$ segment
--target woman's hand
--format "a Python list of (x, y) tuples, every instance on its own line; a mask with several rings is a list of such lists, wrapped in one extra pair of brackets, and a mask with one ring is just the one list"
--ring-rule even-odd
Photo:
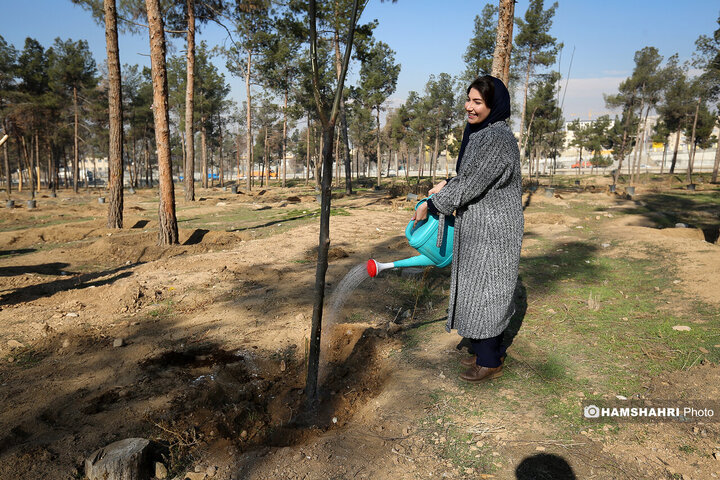
[(430, 191), (429, 189), (428, 195), (433, 195), (431, 194), (437, 193), (448, 183), (446, 182), (448, 181), (444, 180), (434, 186)]
[(412, 218), (410, 219), (414, 221), (413, 228), (415, 228), (418, 222), (421, 221), (426, 220), (428, 216), (428, 209), (427, 202), (422, 202), (417, 208)]

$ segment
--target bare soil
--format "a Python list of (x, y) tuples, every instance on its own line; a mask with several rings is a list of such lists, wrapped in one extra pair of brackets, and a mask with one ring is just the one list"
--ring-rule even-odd
[[(139, 435), (162, 443), (171, 477), (198, 470), (218, 479), (615, 478), (720, 478), (720, 435), (717, 423), (695, 424), (626, 425), (617, 435), (591, 429), (571, 438), (560, 437), (552, 421), (539, 411), (542, 400), (505, 389), (500, 378), (491, 389), (475, 389), (478, 404), (489, 405), (497, 393), (516, 398), (512, 412), (492, 408), (477, 424), (432, 393), (465, 394), (457, 380), (458, 336), (444, 332), (445, 301), (417, 301), (412, 292), (398, 290), (396, 272), (363, 283), (346, 305), (346, 313), (324, 329), (322, 401), (316, 411), (308, 415), (303, 395), (318, 238), (317, 203), (312, 189), (271, 187), (235, 195), (217, 188), (200, 191), (203, 200), (191, 205), (178, 201), (181, 245), (157, 247), (156, 193), (142, 190), (125, 197), (125, 229), (118, 231), (105, 228), (105, 206), (97, 202), (98, 193), (42, 195), (36, 210), (0, 209), (0, 479), (80, 479), (83, 461), (91, 452), (114, 441)], [(603, 226), (602, 237), (612, 246), (600, 253), (615, 257), (644, 255), (638, 245), (651, 245), (678, 266), (678, 286), (689, 296), (720, 307), (720, 246), (707, 242), (697, 228), (659, 230), (643, 215), (620, 214), (635, 202), (597, 190), (527, 198), (525, 249), (543, 240), (572, 240), (580, 219), (572, 213), (573, 202), (596, 204)], [(331, 259), (327, 277), (329, 292), (352, 267), (372, 257), (386, 262), (414, 254), (403, 238), (411, 204), (380, 190), (337, 199), (332, 204), (343, 211), (331, 218)], [(658, 398), (674, 398), (684, 392), (696, 398), (718, 399), (718, 366), (704, 361), (687, 370), (649, 377), (648, 388)], [(476, 448), (486, 469), (459, 466), (448, 459), (448, 439), (453, 431), (470, 432), (467, 448)], [(567, 208), (568, 214), (540, 212), (537, 207), (547, 203)], [(508, 366), (524, 375), (522, 358), (511, 351)], [(408, 337), (418, 332), (420, 345), (408, 350)], [(531, 328), (516, 337), (532, 346)], [(402, 325), (399, 332), (387, 328), (393, 320)], [(576, 478), (562, 473), (570, 467)]]

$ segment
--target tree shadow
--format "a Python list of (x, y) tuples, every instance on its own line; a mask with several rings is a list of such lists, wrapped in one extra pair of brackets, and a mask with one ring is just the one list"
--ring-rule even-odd
[(645, 194), (639, 197), (640, 202), (620, 210), (624, 213), (644, 216), (658, 228), (671, 228), (680, 223), (702, 230), (706, 242), (715, 244), (720, 236), (720, 222), (717, 216), (717, 212), (720, 207), (720, 188), (712, 191), (701, 192), (715, 201), (711, 202), (696, 199), (693, 194), (679, 194), (655, 193)]
[(118, 280), (132, 275), (132, 272), (123, 272), (140, 264), (139, 262), (134, 264), (126, 265), (105, 271), (83, 274), (71, 278), (55, 280), (49, 282), (22, 287), (0, 296), (0, 304), (11, 305), (33, 301), (39, 298), (51, 296), (58, 292), (87, 288), (92, 286), (96, 287), (111, 284)]
[(526, 457), (517, 467), (515, 473), (517, 480), (576, 480), (577, 478), (572, 468), (566, 460), (559, 456), (552, 454), (538, 454), (530, 457)]
[(8, 256), (21, 255), (34, 252), (38, 250), (34, 248), (24, 248), (26, 249), (6, 250), (0, 250), (0, 257)]
[(205, 229), (196, 229), (183, 244), (183, 245), (187, 246), (192, 245), (196, 245), (201, 243), (204, 237), (210, 231)]
[(276, 220), (271, 221), (263, 224), (250, 226), (227, 230), (229, 232), (240, 232), (268, 227), (273, 226), (278, 224), (306, 218), (314, 216), (312, 212), (308, 212), (307, 214), (299, 215), (292, 217), (284, 218)]
[(139, 220), (130, 228), (135, 229), (140, 229), (144, 228), (149, 224), (149, 220)]
[(63, 272), (63, 269), (70, 265), (67, 263), (54, 262), (56, 263), (21, 266), (16, 266), (0, 267), (0, 277), (5, 276), (15, 276), (25, 274), (56, 275), (54, 276), (66, 274), (68, 272)]

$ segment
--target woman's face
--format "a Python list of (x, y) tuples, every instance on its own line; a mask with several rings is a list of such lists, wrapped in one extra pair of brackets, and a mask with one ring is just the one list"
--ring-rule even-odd
[(480, 93), (477, 89), (471, 88), (465, 104), (465, 108), (468, 115), (468, 123), (473, 124), (478, 124), (485, 120), (489, 115), (491, 110), (487, 106)]

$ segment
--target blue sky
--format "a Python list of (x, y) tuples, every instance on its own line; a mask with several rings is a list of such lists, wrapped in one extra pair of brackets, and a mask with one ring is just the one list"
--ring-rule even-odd
[[(566, 78), (573, 47), (575, 51), (564, 105), (566, 118), (586, 118), (608, 113), (605, 109), (602, 94), (616, 92), (617, 85), (632, 72), (634, 52), (646, 46), (655, 46), (665, 58), (677, 52), (682, 60), (691, 59), (696, 38), (702, 34), (708, 35), (718, 28), (717, 21), (720, 11), (720, 3), (716, 0), (565, 0), (559, 2), (551, 33), (566, 46), (562, 55), (561, 73)], [(380, 20), (375, 37), (385, 42), (396, 52), (396, 61), (402, 65), (397, 91), (392, 97), (392, 103), (402, 103), (410, 90), (422, 91), (429, 75), (444, 72), (456, 75), (464, 69), (462, 57), (472, 33), (474, 19), (486, 2), (466, 0), (399, 0), (396, 4), (371, 0), (360, 21)], [(104, 29), (93, 20), (88, 12), (66, 0), (26, 0), (22, 2), (5, 2), (0, 20), (0, 35), (21, 50), (26, 36), (34, 37), (47, 49), (56, 37), (87, 40), (98, 64), (105, 61)], [(120, 48), (123, 63), (149, 65), (149, 50), (147, 34), (121, 35)], [(200, 37), (211, 45), (223, 42), (225, 34), (220, 27), (204, 27)], [(245, 85), (242, 81), (225, 73), (234, 98), (241, 102)], [(522, 16), (529, 0), (517, 0), (515, 16)], [(224, 61), (218, 58), (218, 64), (224, 71)], [(177, 49), (183, 48), (183, 43), (177, 43)]]

